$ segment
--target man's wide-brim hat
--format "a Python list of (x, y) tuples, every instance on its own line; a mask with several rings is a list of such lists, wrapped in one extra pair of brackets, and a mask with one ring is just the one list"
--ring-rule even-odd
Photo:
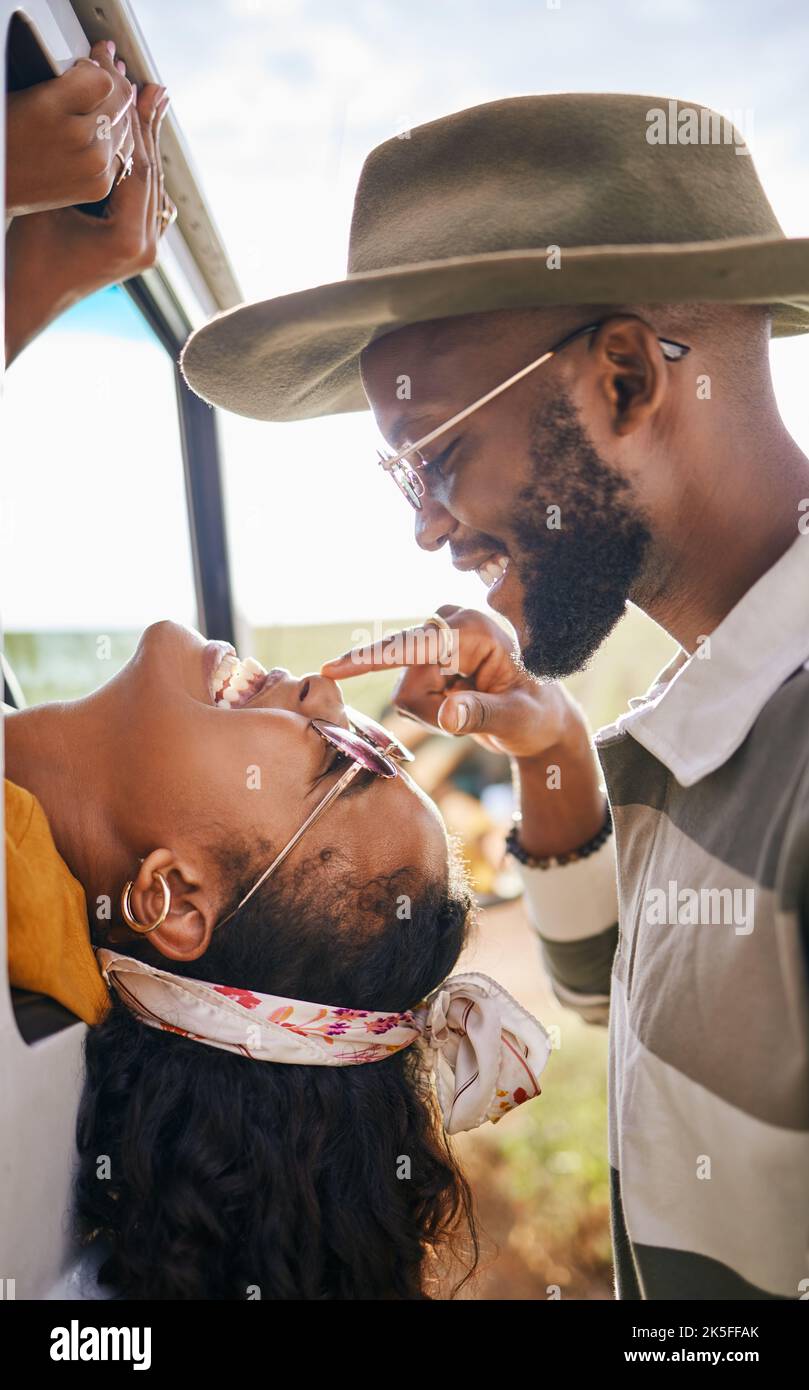
[(809, 238), (786, 239), (763, 190), (742, 136), (728, 120), (707, 108), (662, 98), (619, 94), (560, 94), (513, 97), (468, 108), (394, 136), (371, 151), (360, 173), (352, 219), (346, 279), (240, 307), (219, 315), (192, 335), (184, 349), (181, 367), (191, 388), (208, 402), (245, 416), (272, 421), (291, 421), (368, 408), (359, 373), (359, 355), (371, 341), (408, 324), (475, 312), (532, 306), (679, 303), (754, 303), (771, 305), (773, 336), (809, 332)]

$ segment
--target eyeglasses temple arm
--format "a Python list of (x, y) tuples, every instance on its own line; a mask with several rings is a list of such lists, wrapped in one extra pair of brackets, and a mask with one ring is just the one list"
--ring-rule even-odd
[(500, 384), (470, 406), (459, 412), (449, 420), (421, 439), (414, 445), (410, 445), (390, 458), (380, 458), (379, 462), (384, 471), (389, 471), (408, 454), (421, 449), (447, 430), (459, 423), (474, 411), (481, 407), (554, 355), (557, 349), (548, 349), (543, 355), (520, 370), (506, 381)]
[[(592, 324), (574, 331), (558, 342), (539, 357), (520, 370), (481, 398), (430, 433), (411, 445), (389, 458), (380, 457), (379, 463), (385, 472), (389, 471), (407, 455), (422, 449), (443, 433), (457, 424), (549, 359), (570, 343), (597, 330), (602, 325)], [(663, 353), (669, 360), (678, 360), (691, 350), (688, 346), (673, 340), (658, 337), (661, 347), (675, 350)]]

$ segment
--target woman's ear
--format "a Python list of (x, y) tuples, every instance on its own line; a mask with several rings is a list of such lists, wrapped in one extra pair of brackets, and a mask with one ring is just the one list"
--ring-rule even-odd
[(597, 390), (607, 402), (613, 432), (622, 436), (628, 435), (651, 419), (660, 407), (667, 389), (666, 366), (655, 331), (641, 319), (627, 315), (616, 315), (604, 321), (591, 341), (589, 371), (595, 374)]
[(163, 910), (165, 901), (163, 887), (156, 875), (160, 874), (167, 883), (171, 900), (167, 916), (161, 925), (144, 936), (166, 957), (176, 960), (193, 960), (205, 953), (218, 916), (218, 904), (215, 896), (203, 882), (201, 867), (182, 862), (176, 852), (160, 847), (150, 852), (141, 862), (130, 893), (129, 902), (132, 915), (145, 926), (157, 920)]

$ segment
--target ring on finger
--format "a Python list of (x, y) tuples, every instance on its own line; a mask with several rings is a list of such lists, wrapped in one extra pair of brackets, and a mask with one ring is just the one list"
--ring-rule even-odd
[(453, 630), (443, 617), (434, 613), (423, 620), (422, 627), (434, 626), (438, 629), (440, 636), (437, 664), (444, 665), (451, 661), (453, 652)]
[(126, 157), (118, 150), (115, 157), (121, 160), (121, 171), (118, 177), (115, 181), (116, 186), (131, 175), (133, 170), (134, 159), (131, 153)]

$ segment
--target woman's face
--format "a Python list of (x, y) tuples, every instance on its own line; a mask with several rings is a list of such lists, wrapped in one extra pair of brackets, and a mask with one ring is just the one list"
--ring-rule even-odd
[[(171, 881), (173, 903), (188, 899), (199, 913), (205, 905), (210, 930), (228, 902), (233, 885), (217, 885), (218, 863), (210, 847), (255, 846), (248, 872), (260, 873), (283, 848), (347, 766), (310, 724), (313, 717), (347, 727), (350, 723), (338, 684), (316, 673), (300, 678), (277, 668), (240, 695), (235, 705), (216, 698), (231, 648), (168, 620), (148, 627), (127, 667), (87, 700), (109, 772), (108, 800), (118, 836), (133, 851), (132, 878), (142, 857), (147, 876), (137, 881), (131, 900), (140, 920), (153, 920), (161, 895), (148, 889), (156, 867)], [(433, 878), (446, 873), (447, 843), (444, 826), (432, 802), (404, 771), (392, 780), (361, 775), (357, 789), (338, 796), (289, 855), (288, 865), (318, 854), (359, 878), (371, 878), (409, 864)], [(207, 944), (197, 925), (198, 942), (175, 941), (163, 927), (147, 939), (167, 954), (195, 958)]]

